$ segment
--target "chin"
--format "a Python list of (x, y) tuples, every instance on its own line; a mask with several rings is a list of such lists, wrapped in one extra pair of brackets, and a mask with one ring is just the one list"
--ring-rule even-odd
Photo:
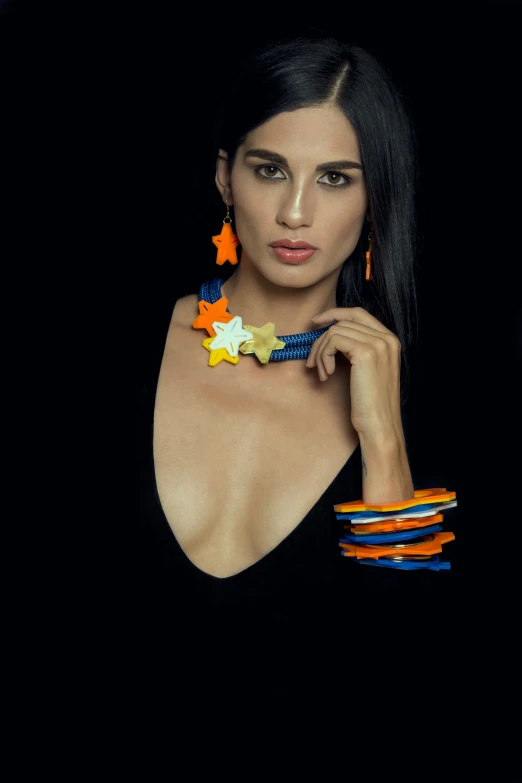
[(307, 287), (313, 284), (322, 277), (315, 268), (314, 270), (304, 264), (286, 264), (276, 261), (273, 263), (256, 267), (260, 274), (273, 284), (285, 288), (302, 288)]

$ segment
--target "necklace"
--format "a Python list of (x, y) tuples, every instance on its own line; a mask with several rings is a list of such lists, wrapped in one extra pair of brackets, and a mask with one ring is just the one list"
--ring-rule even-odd
[(210, 352), (209, 366), (215, 366), (224, 360), (237, 365), (239, 358), (238, 353), (255, 355), (263, 365), (271, 361), (281, 361), (289, 359), (303, 359), (308, 358), (312, 345), (332, 324), (307, 332), (281, 336), (275, 336), (275, 325), (269, 321), (261, 327), (243, 325), (241, 316), (234, 316), (228, 309), (228, 299), (222, 295), (221, 289), (224, 279), (215, 278), (203, 283), (200, 288), (198, 304), (199, 314), (192, 324), (193, 328), (205, 328), (210, 336), (203, 340), (202, 345)]

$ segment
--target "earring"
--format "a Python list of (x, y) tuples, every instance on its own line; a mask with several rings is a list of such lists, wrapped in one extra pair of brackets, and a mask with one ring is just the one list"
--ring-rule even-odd
[(366, 269), (365, 280), (367, 281), (372, 280), (371, 267), (371, 260), (373, 244), (374, 239), (373, 234), (373, 228), (372, 228), (368, 237), (369, 242), (369, 246), (366, 255)]
[(221, 233), (212, 237), (213, 244), (218, 248), (216, 260), (216, 264), (223, 265), (226, 260), (234, 265), (238, 263), (236, 248), (239, 242), (238, 236), (232, 232), (232, 220), (229, 211), (229, 205), (225, 202), (227, 209), (227, 214), (223, 221), (223, 227)]

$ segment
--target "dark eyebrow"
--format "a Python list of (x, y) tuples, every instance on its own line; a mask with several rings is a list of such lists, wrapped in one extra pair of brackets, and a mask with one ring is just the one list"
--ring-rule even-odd
[[(285, 157), (266, 149), (258, 148), (248, 150), (245, 154), (245, 159), (249, 157), (255, 157), (267, 160), (275, 164), (289, 168), (288, 162)], [(357, 169), (362, 170), (362, 165), (354, 161), (346, 160), (340, 160), (338, 161), (332, 161), (320, 164), (316, 168), (316, 172), (346, 169)]]
[(323, 171), (327, 171), (345, 169), (357, 169), (362, 170), (362, 165), (354, 161), (346, 160), (341, 160), (339, 161), (333, 161), (320, 164), (316, 167), (316, 172)]

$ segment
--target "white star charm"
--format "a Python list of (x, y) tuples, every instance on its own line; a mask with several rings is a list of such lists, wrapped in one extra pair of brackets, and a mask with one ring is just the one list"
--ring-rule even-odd
[(236, 316), (226, 323), (222, 323), (217, 321), (213, 322), (212, 326), (217, 335), (209, 345), (209, 349), (216, 350), (220, 348), (225, 348), (229, 355), (233, 357), (237, 357), (240, 344), (253, 338), (252, 333), (243, 329), (242, 320), (242, 316)]

